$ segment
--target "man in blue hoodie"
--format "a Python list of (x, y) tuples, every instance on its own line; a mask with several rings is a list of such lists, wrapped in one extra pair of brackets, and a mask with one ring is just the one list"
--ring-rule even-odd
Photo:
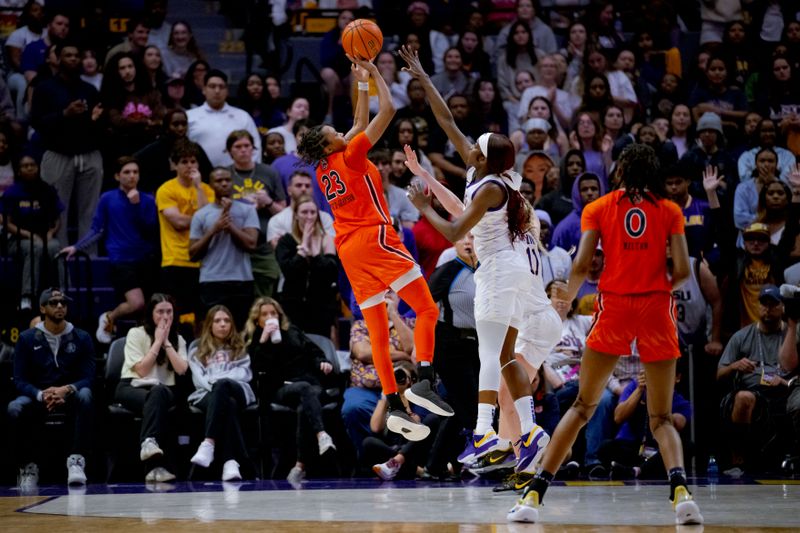
[(574, 208), (572, 212), (559, 222), (555, 229), (551, 243), (568, 251), (573, 259), (581, 236), (581, 214), (584, 207), (606, 193), (605, 187), (602, 180), (595, 173), (585, 172), (578, 177), (573, 183), (571, 196)]
[(77, 328), (66, 320), (68, 298), (61, 289), (51, 288), (41, 292), (39, 303), (44, 320), (21, 334), (15, 347), (14, 362), (14, 380), (19, 396), (7, 405), (17, 460), (20, 466), (19, 477), (20, 490), (27, 493), (35, 491), (38, 484), (38, 466), (32, 461), (36, 445), (44, 441), (40, 436), (46, 414), (53, 412), (64, 412), (72, 426), (71, 455), (67, 458), (68, 484), (86, 484), (84, 455), (90, 450), (94, 413), (91, 386), (95, 371), (94, 349), (90, 334)]

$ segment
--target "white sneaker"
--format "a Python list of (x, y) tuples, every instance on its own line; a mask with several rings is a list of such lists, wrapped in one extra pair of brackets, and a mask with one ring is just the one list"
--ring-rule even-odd
[(321, 435), (318, 440), (319, 448), (319, 454), (324, 455), (328, 451), (332, 449), (336, 451), (336, 447), (330, 435), (323, 431)]
[(206, 468), (208, 468), (213, 461), (214, 457), (214, 452), (215, 446), (208, 441), (204, 440), (199, 446), (197, 451), (190, 461), (194, 464)]
[(156, 440), (152, 437), (148, 437), (141, 443), (141, 447), (140, 456), (141, 461), (145, 461), (155, 456), (160, 456), (164, 454), (163, 450), (159, 446)]
[(38, 467), (35, 463), (30, 463), (19, 469), (18, 482), (18, 486), (20, 494), (27, 495), (34, 495), (38, 490), (38, 482), (39, 478)]
[(228, 481), (241, 480), (242, 478), (239, 468), (239, 463), (232, 459), (227, 461), (223, 464), (222, 473), (222, 481)]
[(672, 501), (673, 507), (676, 517), (676, 525), (700, 525), (704, 523), (704, 519), (700, 512), (699, 507), (685, 486), (678, 486), (675, 490), (674, 496)]
[(163, 467), (156, 467), (149, 471), (145, 478), (145, 482), (158, 483), (163, 483), (168, 482), (173, 480), (177, 477)]
[(111, 334), (111, 330), (112, 326), (108, 318), (108, 313), (104, 313), (99, 316), (98, 322), (98, 327), (96, 333), (96, 337), (99, 342), (103, 344), (110, 344), (113, 339)]
[(78, 484), (81, 485), (86, 484), (87, 480), (84, 469), (85, 469), (85, 460), (83, 456), (78, 454), (68, 456), (66, 465), (68, 470), (68, 485)]
[(20, 305), (19, 306), (22, 311), (30, 310), (32, 309), (32, 305), (31, 298), (26, 296), (23, 296), (20, 301)]
[(305, 478), (305, 471), (298, 466), (294, 466), (290, 471), (287, 477), (287, 480), (294, 489), (300, 489), (302, 486), (302, 482)]
[(393, 457), (384, 463), (377, 464), (372, 467), (373, 472), (381, 478), (382, 480), (387, 481), (394, 479), (401, 469), (401, 466)]

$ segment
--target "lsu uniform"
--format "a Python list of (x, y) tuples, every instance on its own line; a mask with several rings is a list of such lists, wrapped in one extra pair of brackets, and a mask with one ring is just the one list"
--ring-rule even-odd
[(589, 204), (584, 208), (581, 219), (582, 231), (594, 230), (599, 233), (605, 255), (605, 267), (600, 279), (593, 323), (586, 345), (596, 351), (616, 355), (629, 353), (631, 344), (635, 339), (642, 362), (680, 358), (676, 312), (666, 265), (666, 247), (671, 235), (684, 233), (684, 218), (679, 207), (672, 202), (664, 199), (653, 202), (642, 200), (634, 204), (624, 195), (625, 191), (619, 190), (608, 194)]
[[(502, 206), (488, 210), (472, 229), (476, 254), (480, 262), (475, 274), (475, 321), (486, 321), (506, 324), (518, 330), (518, 334), (515, 351), (523, 354), (528, 362), (535, 368), (539, 368), (560, 338), (561, 320), (548, 299), (544, 290), (541, 266), (541, 258), (535, 239), (526, 235), (524, 239), (512, 242), (508, 224), (507, 204), (509, 199), (507, 194)], [(468, 171), (464, 203), (468, 206), (481, 188), (488, 183), (495, 183), (505, 190), (517, 190), (522, 177), (512, 172), (507, 173), (513, 180), (506, 176), (490, 175), (474, 181), (474, 170), (472, 166)]]
[(396, 291), (422, 275), (419, 267), (402, 243), (394, 229), (384, 195), (380, 172), (367, 158), (367, 153), (372, 145), (363, 132), (356, 135), (343, 150), (332, 154), (320, 161), (316, 169), (318, 183), (330, 206), (334, 216), (335, 244), (358, 304), (363, 308), (382, 303), (387, 286)]

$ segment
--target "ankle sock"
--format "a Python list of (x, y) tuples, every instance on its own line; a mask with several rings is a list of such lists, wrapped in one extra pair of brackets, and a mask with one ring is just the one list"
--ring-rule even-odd
[(386, 395), (389, 406), (389, 411), (395, 411), (397, 410), (405, 412), (406, 410), (404, 403), (397, 392)]
[(525, 436), (533, 429), (535, 424), (534, 411), (534, 404), (532, 396), (524, 396), (514, 401), (515, 409), (518, 415), (520, 421), (521, 435)]
[(419, 382), (426, 379), (430, 382), (432, 387), (435, 380), (435, 375), (433, 367), (430, 363), (431, 362), (423, 361), (418, 364), (417, 370)]
[(475, 435), (484, 435), (493, 429), (492, 424), (494, 416), (494, 405), (486, 403), (478, 403), (478, 412), (477, 421), (475, 429)]
[(685, 469), (682, 467), (675, 467), (677, 468), (670, 469), (668, 474), (670, 483), (670, 501), (674, 500), (675, 489), (680, 486), (686, 486), (687, 482), (685, 476)]
[(539, 504), (543, 501), (544, 496), (552, 481), (555, 476), (551, 473), (543, 470), (535, 475), (533, 480), (530, 486), (531, 490), (535, 490), (539, 495)]

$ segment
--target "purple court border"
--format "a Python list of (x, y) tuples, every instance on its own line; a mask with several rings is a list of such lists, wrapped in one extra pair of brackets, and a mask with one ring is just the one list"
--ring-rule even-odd
[[(499, 481), (479, 478), (458, 482), (439, 482), (408, 480), (385, 482), (370, 478), (354, 478), (352, 479), (317, 479), (304, 481), (301, 490), (329, 490), (383, 488), (403, 489), (425, 487), (429, 488), (472, 487), (495, 487)], [(88, 484), (80, 493), (88, 495), (166, 493), (215, 492), (223, 492), (223, 483), (218, 481), (185, 481), (166, 484), (150, 485), (143, 483)], [(689, 478), (690, 485), (707, 486), (712, 484), (723, 485), (758, 485), (760, 480), (798, 482), (790, 479), (760, 477), (756, 479), (748, 478), (734, 479), (723, 477), (711, 483), (706, 477)], [(286, 480), (253, 480), (249, 481), (235, 482), (241, 491), (256, 491), (295, 490)], [(46, 500), (18, 509), (23, 512), (57, 497), (70, 495), (70, 489), (65, 485), (48, 485), (39, 488), (37, 493), (24, 495), (46, 497)], [(656, 480), (632, 480), (628, 481), (581, 481), (581, 486), (601, 486), (621, 483), (626, 486), (646, 485), (651, 486), (668, 485), (668, 481)], [(0, 486), (0, 497), (8, 497), (23, 496), (16, 487)], [(570, 482), (555, 481), (553, 486), (568, 486)]]

